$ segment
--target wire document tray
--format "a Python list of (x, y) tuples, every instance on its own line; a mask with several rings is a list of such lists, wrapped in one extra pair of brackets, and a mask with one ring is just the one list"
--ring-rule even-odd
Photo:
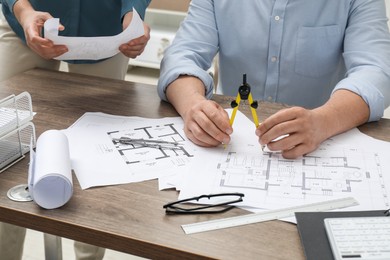
[(33, 117), (31, 97), (28, 92), (23, 92), (17, 96), (12, 95), (4, 99), (0, 100), (0, 172), (1, 172), (23, 158), (26, 153), (30, 150), (30, 144), (35, 145), (35, 127), (31, 121)]

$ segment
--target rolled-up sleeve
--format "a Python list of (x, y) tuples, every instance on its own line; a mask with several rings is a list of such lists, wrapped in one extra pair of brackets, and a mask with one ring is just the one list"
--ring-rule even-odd
[(340, 81), (336, 86), (333, 92), (340, 89), (347, 89), (361, 96), (368, 105), (370, 109), (370, 114), (369, 121), (379, 120), (383, 115), (384, 109), (390, 105), (390, 36), (388, 28), (384, 1), (380, 0), (369, 1), (359, 0), (354, 2), (349, 19), (349, 25), (345, 33), (344, 48), (344, 59), (347, 70), (346, 78)]
[(148, 7), (151, 1), (152, 0), (122, 0), (122, 6), (121, 17), (123, 17), (126, 13), (131, 12), (133, 8), (136, 10), (143, 20), (144, 20), (146, 8)]
[(211, 98), (213, 91), (213, 82), (212, 78), (207, 71), (210, 67), (215, 56), (218, 50), (218, 32), (217, 32), (212, 0), (193, 0), (190, 5), (189, 12), (186, 18), (179, 29), (171, 46), (168, 47), (161, 63), (160, 77), (158, 83), (158, 92), (161, 99), (167, 100), (165, 93), (167, 86), (181, 75), (190, 75), (199, 78), (205, 86), (207, 98)]
[(5, 5), (9, 8), (10, 12), (13, 13), (13, 7), (17, 0), (0, 0), (0, 4)]

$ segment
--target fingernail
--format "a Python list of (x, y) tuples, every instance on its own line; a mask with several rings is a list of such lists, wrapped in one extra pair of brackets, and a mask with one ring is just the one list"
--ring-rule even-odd
[(229, 138), (224, 138), (226, 139), (223, 139), (222, 143), (223, 141), (223, 144), (228, 144), (230, 140)]
[(231, 132), (233, 132), (231, 128), (227, 128), (229, 129), (225, 129), (227, 130), (225, 132), (229, 135), (233, 133)]

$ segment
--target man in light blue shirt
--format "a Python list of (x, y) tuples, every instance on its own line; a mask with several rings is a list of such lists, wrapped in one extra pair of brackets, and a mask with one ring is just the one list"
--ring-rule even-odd
[[(158, 87), (160, 97), (172, 103), (185, 121), (185, 132), (194, 143), (204, 146), (212, 146), (229, 142), (232, 131), (227, 114), (220, 106), (209, 100), (213, 92), (213, 80), (207, 71), (217, 53), (219, 57), (219, 73), (217, 93), (233, 96), (237, 95), (238, 88), (242, 83), (242, 75), (247, 73), (247, 79), (254, 99), (288, 104), (295, 107), (278, 112), (263, 122), (256, 131), (261, 145), (268, 145), (269, 150), (281, 150), (285, 158), (294, 158), (315, 150), (321, 142), (330, 137), (366, 122), (381, 119), (384, 109), (390, 105), (390, 37), (388, 29), (384, 0), (280, 0), (266, 1), (192, 0), (187, 18), (182, 24), (173, 43), (166, 51), (161, 66), (161, 72)], [(282, 135), (289, 136), (278, 141), (271, 141)]]

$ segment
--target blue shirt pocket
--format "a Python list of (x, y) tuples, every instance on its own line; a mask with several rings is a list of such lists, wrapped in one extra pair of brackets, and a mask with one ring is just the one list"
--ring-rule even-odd
[(320, 77), (328, 74), (337, 69), (337, 65), (342, 57), (342, 51), (343, 35), (341, 35), (341, 31), (338, 25), (329, 25), (331, 26), (311, 27), (300, 27), (298, 31), (296, 49), (295, 72), (298, 74), (309, 77)]

